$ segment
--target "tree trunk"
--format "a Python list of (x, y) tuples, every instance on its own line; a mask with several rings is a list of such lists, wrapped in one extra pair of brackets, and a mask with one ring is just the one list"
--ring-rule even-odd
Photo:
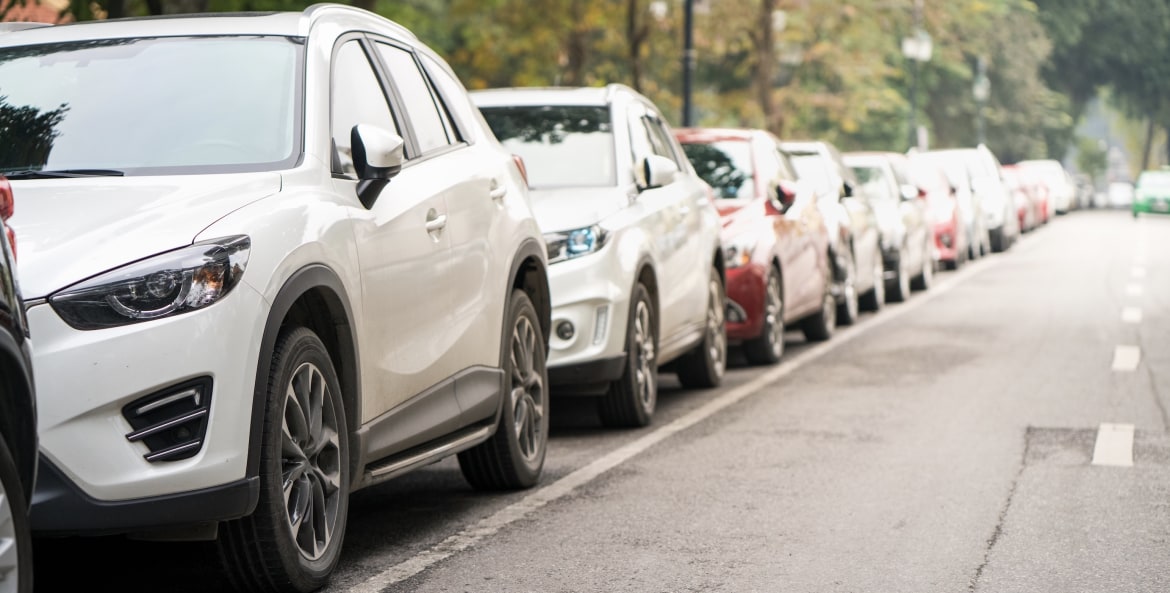
[(631, 79), (631, 86), (638, 92), (642, 92), (642, 62), (641, 58), (642, 48), (648, 35), (649, 27), (644, 20), (640, 25), (638, 16), (641, 11), (641, 0), (627, 0), (627, 33)]
[(773, 27), (773, 13), (776, 9), (777, 0), (761, 0), (760, 6), (759, 31), (752, 37), (756, 43), (755, 83), (759, 104), (762, 111), (765, 128), (780, 135), (783, 130), (776, 112), (773, 84), (775, 77), (775, 41)]

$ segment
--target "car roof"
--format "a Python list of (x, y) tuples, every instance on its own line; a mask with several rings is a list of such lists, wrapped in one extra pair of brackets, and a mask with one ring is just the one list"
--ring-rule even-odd
[(743, 141), (750, 141), (754, 136), (764, 133), (758, 130), (743, 128), (674, 128), (676, 138), (683, 142), (700, 143), (709, 143), (728, 140)]
[(474, 91), (470, 93), (477, 106), (484, 107), (527, 106), (606, 106), (613, 102), (615, 95), (624, 92), (634, 93), (633, 90), (618, 84), (611, 84), (604, 87), (519, 87), (491, 89)]
[(301, 12), (252, 12), (191, 14), (90, 21), (0, 32), (0, 47), (80, 41), (84, 40), (184, 36), (239, 35), (269, 35), (304, 37), (308, 35), (313, 22), (328, 15), (343, 15), (350, 19), (366, 19), (383, 27), (388, 24), (400, 36), (414, 41), (417, 37), (404, 27), (366, 11), (347, 6), (331, 4), (316, 4)]

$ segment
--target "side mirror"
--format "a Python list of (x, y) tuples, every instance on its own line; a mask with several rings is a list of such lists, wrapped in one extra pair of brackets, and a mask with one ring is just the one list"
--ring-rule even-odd
[(909, 201), (919, 197), (921, 197), (922, 191), (914, 185), (909, 184), (905, 184), (900, 186), (901, 197), (905, 200)]
[(679, 172), (679, 167), (672, 159), (659, 155), (650, 155), (643, 160), (641, 169), (643, 190), (660, 187), (673, 183)]
[(775, 189), (775, 196), (773, 200), (773, 207), (781, 214), (785, 213), (795, 203), (798, 193), (798, 189), (797, 185), (786, 180), (780, 180)]
[(853, 186), (848, 182), (843, 180), (842, 185), (842, 198), (854, 197), (854, 190)]
[(351, 143), (354, 166), (360, 180), (357, 189), (359, 199), (366, 208), (372, 207), (384, 186), (396, 175), (400, 172), (404, 161), (404, 139), (396, 134), (377, 126), (366, 124), (358, 124), (351, 129)]

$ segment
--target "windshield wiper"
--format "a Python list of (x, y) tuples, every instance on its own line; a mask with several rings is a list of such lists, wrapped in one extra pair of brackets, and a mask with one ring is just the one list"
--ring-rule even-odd
[(63, 170), (22, 170), (6, 172), (0, 172), (0, 176), (4, 176), (10, 179), (41, 179), (64, 178), (77, 178), (103, 176), (123, 176), (126, 174), (122, 171), (109, 169), (65, 169)]

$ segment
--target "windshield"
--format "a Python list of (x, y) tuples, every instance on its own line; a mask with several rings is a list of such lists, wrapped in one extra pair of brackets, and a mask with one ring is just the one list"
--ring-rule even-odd
[(820, 195), (831, 196), (839, 194), (839, 188), (834, 187), (835, 182), (826, 160), (817, 154), (791, 154), (791, 161), (800, 180), (808, 180)]
[(492, 131), (506, 148), (524, 160), (531, 188), (616, 186), (614, 142), (609, 108), (601, 106), (526, 106), (485, 108), (481, 110)]
[(877, 199), (893, 199), (897, 197), (891, 193), (891, 186), (890, 182), (887, 178), (885, 170), (880, 167), (876, 166), (855, 165), (850, 167), (864, 191), (870, 198)]
[(0, 49), (0, 174), (22, 171), (114, 170), (125, 174), (169, 174), (267, 170), (294, 165), (300, 154), (298, 88), (302, 44), (285, 37), (127, 38)]
[(683, 143), (684, 151), (700, 177), (712, 187), (719, 198), (751, 198), (755, 196), (753, 163), (750, 143), (742, 140), (731, 140), (708, 143)]
[(1142, 173), (1138, 178), (1137, 186), (1141, 188), (1154, 188), (1165, 189), (1170, 188), (1170, 172), (1152, 172), (1148, 171)]

